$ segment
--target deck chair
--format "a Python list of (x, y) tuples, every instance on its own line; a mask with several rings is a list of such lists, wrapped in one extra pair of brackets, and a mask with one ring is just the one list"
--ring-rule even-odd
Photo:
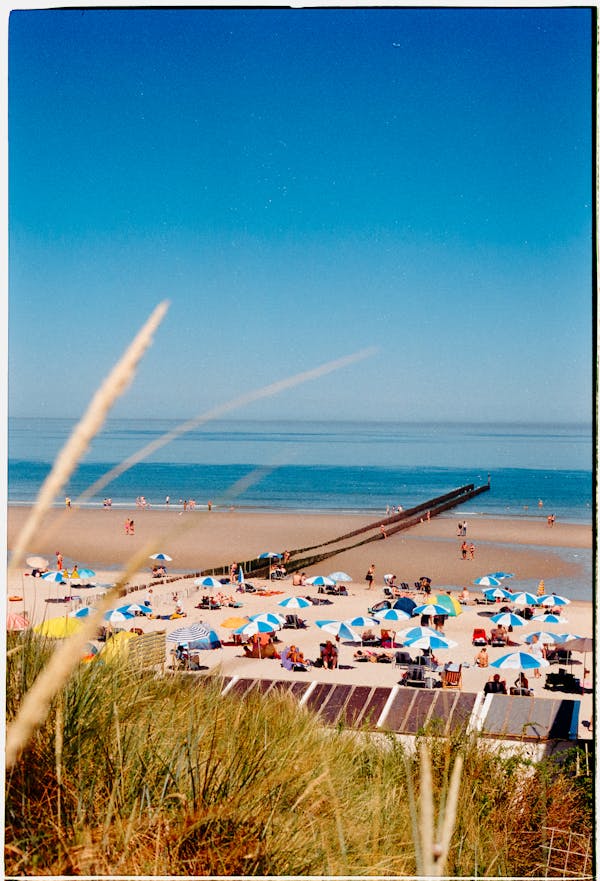
[(396, 651), (394, 656), (393, 665), (403, 667), (409, 667), (413, 663), (409, 652), (405, 651)]
[(424, 667), (420, 666), (410, 666), (402, 679), (403, 684), (414, 687), (419, 687), (423, 688), (427, 686)]
[(486, 645), (488, 641), (486, 631), (484, 628), (474, 628), (473, 633), (472, 640), (472, 644), (481, 646)]
[(286, 614), (286, 620), (282, 627), (292, 629), (297, 629), (306, 628), (306, 622), (299, 618), (297, 614)]
[(462, 686), (462, 665), (459, 665), (458, 670), (450, 670), (450, 669), (442, 671), (441, 675), (442, 681), (442, 689), (452, 688), (456, 688), (460, 689)]

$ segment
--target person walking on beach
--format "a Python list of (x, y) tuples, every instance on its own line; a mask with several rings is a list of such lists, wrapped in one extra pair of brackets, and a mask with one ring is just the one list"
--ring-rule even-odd
[(63, 556), (61, 552), (60, 551), (56, 551), (55, 553), (56, 557), (56, 566), (58, 571), (62, 571), (63, 567)]
[(464, 540), (461, 546), (461, 555), (463, 560), (467, 560), (468, 547), (467, 542), (465, 541)]
[(469, 555), (471, 560), (473, 560), (475, 555), (475, 547), (473, 543), (471, 543), (469, 547)]
[(376, 564), (372, 563), (368, 570), (368, 571), (365, 577), (365, 581), (367, 582), (367, 590), (371, 590), (373, 585), (374, 575), (375, 569), (375, 565)]
[(465, 536), (467, 535), (467, 530), (468, 524), (466, 520), (464, 520), (462, 526), (462, 535)]

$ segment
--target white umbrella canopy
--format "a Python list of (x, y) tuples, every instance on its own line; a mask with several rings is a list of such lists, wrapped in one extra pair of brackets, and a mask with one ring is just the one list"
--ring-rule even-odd
[(552, 595), (544, 595), (538, 598), (538, 603), (542, 606), (548, 607), (561, 606), (570, 604), (570, 600), (568, 598), (558, 595), (550, 594)]
[(345, 619), (343, 623), (347, 624), (350, 627), (365, 627), (376, 626), (380, 622), (373, 617), (363, 616), (358, 616), (351, 619)]
[(334, 587), (336, 582), (332, 578), (325, 576), (318, 575), (306, 579), (306, 584), (314, 586), (323, 586)]
[(317, 626), (324, 630), (324, 631), (347, 641), (362, 642), (360, 637), (349, 625), (342, 621), (328, 620), (323, 620), (321, 621), (316, 621)]
[(393, 622), (406, 621), (411, 619), (411, 615), (401, 609), (392, 608), (379, 611), (373, 614), (377, 619), (377, 623), (386, 622)]
[(441, 649), (447, 649), (456, 647), (458, 643), (444, 637), (439, 633), (434, 633), (434, 635), (423, 635), (417, 638), (404, 640), (404, 645), (411, 648), (428, 649), (434, 650)]
[(539, 622), (549, 624), (555, 624), (568, 623), (568, 619), (565, 618), (559, 615), (549, 614), (540, 614), (532, 616), (531, 621), (534, 622)]
[(519, 616), (511, 613), (498, 613), (500, 614), (493, 615), (490, 620), (496, 624), (507, 627), (511, 626), (516, 627), (526, 626), (527, 621)]
[(149, 556), (149, 558), (156, 561), (162, 561), (171, 562), (173, 558), (167, 554), (163, 552), (159, 552)]
[(342, 571), (337, 571), (330, 573), (327, 577), (335, 582), (352, 582), (352, 579), (350, 575)]
[(440, 636), (440, 633), (431, 628), (425, 627), (410, 627), (396, 633), (396, 640), (402, 641), (404, 643), (411, 640), (420, 638), (424, 636)]
[(39, 555), (33, 555), (26, 558), (27, 565), (37, 569), (45, 569), (49, 566), (49, 561), (43, 557)]
[(519, 593), (509, 594), (512, 604), (517, 605), (540, 605), (540, 598), (537, 596), (528, 592), (517, 592)]
[(312, 605), (310, 601), (300, 596), (290, 596), (278, 602), (277, 606), (278, 605), (284, 608), (306, 608)]

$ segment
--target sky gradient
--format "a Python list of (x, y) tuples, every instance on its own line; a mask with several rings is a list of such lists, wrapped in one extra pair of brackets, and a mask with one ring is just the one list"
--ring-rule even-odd
[(9, 415), (77, 416), (156, 303), (168, 297), (171, 308), (134, 382), (112, 415), (186, 418), (254, 389), (372, 345), (379, 350), (372, 358), (239, 412), (240, 417), (432, 420), (533, 421), (589, 421), (592, 413), (592, 77), (591, 9), (532, 9), (198, 10), (80, 10), (12, 11), (9, 26)]

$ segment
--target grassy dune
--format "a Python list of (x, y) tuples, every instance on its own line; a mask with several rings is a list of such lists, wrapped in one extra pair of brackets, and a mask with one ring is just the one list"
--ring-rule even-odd
[[(285, 697), (219, 697), (219, 682), (200, 684), (194, 679), (134, 677), (113, 664), (84, 663), (54, 700), (52, 711), (8, 775), (6, 790), (6, 873), (13, 874), (288, 875), (415, 875), (426, 863), (422, 847), (427, 838), (419, 811), (419, 792), (423, 777), (419, 751), (406, 751), (395, 737), (330, 729)], [(482, 739), (438, 738), (434, 725), (419, 738), (427, 743), (432, 769), (433, 805), (443, 804), (454, 759), (459, 753), (465, 761), (454, 826), (445, 868), (449, 875), (537, 875), (542, 861), (543, 825), (569, 826), (582, 832), (591, 831), (592, 817), (586, 779), (550, 762), (534, 767), (521, 760), (501, 756)], [(7, 702), (9, 719), (15, 715), (21, 698), (47, 659), (49, 644), (29, 634), (8, 645)]]

